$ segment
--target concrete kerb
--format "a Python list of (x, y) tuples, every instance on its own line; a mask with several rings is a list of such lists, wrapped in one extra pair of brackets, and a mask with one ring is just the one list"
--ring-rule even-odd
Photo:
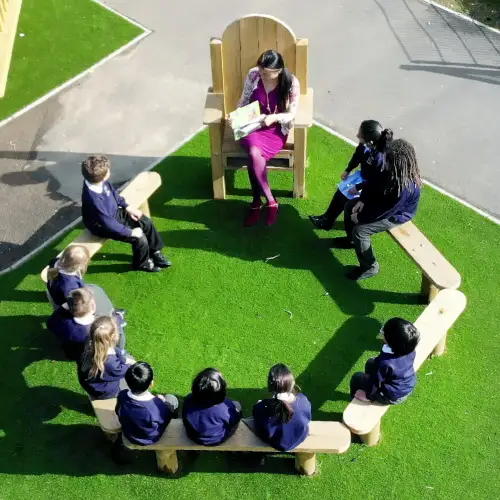
[(500, 30), (487, 25), (481, 22), (476, 20), (471, 17), (459, 12), (458, 12), (432, 0), (420, 0), (421, 2), (454, 15), (464, 20), (474, 24), (479, 27), (486, 29), (496, 34), (500, 34)]
[(95, 3), (143, 30), (143, 32), (126, 44), (99, 61), (74, 77), (68, 80), (31, 103), (0, 122), (0, 127), (3, 126), (46, 101), (61, 91), (77, 82), (87, 75), (92, 73), (98, 68), (140, 42), (143, 39), (153, 33), (153, 31), (134, 20), (122, 14), (98, 0), (93, 0)]

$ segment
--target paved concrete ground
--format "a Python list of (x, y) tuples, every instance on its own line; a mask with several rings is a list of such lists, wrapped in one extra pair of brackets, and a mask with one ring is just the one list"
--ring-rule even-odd
[(79, 82), (0, 129), (0, 197), (3, 216), (0, 220), (0, 270), (7, 267), (77, 217), (81, 180), (78, 163), (88, 154), (98, 152), (111, 156), (114, 166), (113, 181), (124, 181), (160, 158), (200, 126), (205, 92), (210, 80), (208, 41), (210, 36), (219, 36), (230, 21), (251, 11), (275, 15), (288, 23), (299, 37), (308, 37), (310, 41), (310, 81), (315, 90), (315, 118), (353, 139), (359, 122), (366, 118), (375, 118), (415, 144), (424, 176), (436, 184), (496, 216), (500, 216), (500, 204), (495, 179), (497, 172), (496, 136), (500, 104), (500, 36), (415, 0), (332, 0), (310, 3), (297, 0), (276, 0), (272, 3), (256, 0), (250, 4), (217, 0), (208, 3), (191, 0), (183, 2), (108, 0), (110, 6), (152, 29), (153, 33), (131, 49), (102, 66)]

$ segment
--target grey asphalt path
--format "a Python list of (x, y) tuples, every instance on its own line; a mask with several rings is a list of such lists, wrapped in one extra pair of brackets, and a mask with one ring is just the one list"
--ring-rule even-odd
[(500, 105), (500, 36), (415, 0), (326, 0), (310, 3), (297, 0), (254, 1), (250, 4), (215, 0), (209, 3), (190, 0), (182, 2), (110, 0), (108, 5), (151, 29), (153, 33), (126, 52), (103, 65), (77, 83), (0, 129), (0, 199), (2, 214), (0, 221), (0, 269), (5, 268), (39, 245), (78, 216), (81, 181), (78, 163), (89, 153), (104, 153), (113, 160), (113, 181), (123, 182), (161, 158), (187, 136), (200, 128), (205, 93), (210, 81), (208, 41), (211, 36), (220, 36), (225, 26), (239, 16), (253, 12), (275, 15), (288, 23), (299, 37), (310, 39), (310, 83), (315, 89), (315, 119), (354, 139), (358, 123), (365, 118), (375, 118), (415, 144), (422, 170), (427, 179), (495, 216), (500, 216), (500, 202), (494, 181), (497, 174), (496, 134)]

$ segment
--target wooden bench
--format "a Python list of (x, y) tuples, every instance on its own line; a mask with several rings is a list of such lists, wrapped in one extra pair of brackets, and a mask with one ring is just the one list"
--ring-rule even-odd
[(102, 400), (90, 400), (93, 409), (100, 426), (107, 438), (111, 441), (115, 441), (121, 431), (121, 425), (115, 412), (115, 408), (117, 403), (117, 398)]
[[(131, 206), (139, 208), (146, 216), (150, 216), (150, 211), (148, 201), (149, 197), (160, 187), (162, 182), (160, 175), (156, 172), (142, 172), (127, 184), (122, 191), (121, 194)], [(94, 235), (85, 229), (69, 246), (74, 245), (78, 245), (86, 247), (91, 257), (100, 250), (106, 241), (106, 239)], [(42, 280), (47, 283), (47, 272), (50, 266), (46, 266), (41, 273)], [(60, 257), (62, 252), (57, 255)]]
[[(466, 297), (462, 292), (455, 290), (442, 290), (436, 296), (433, 301), (429, 304), (416, 321), (415, 325), (420, 333), (420, 341), (417, 347), (414, 367), (417, 371), (430, 354), (441, 355), (445, 349), (447, 333), (465, 308), (466, 304)], [(344, 411), (343, 416), (343, 421), (353, 434), (359, 435), (363, 443), (369, 446), (374, 446), (379, 440), (381, 419), (391, 405), (384, 405), (374, 402), (364, 402), (354, 398)]]
[(421, 293), (430, 303), (436, 296), (440, 290), (449, 289), (458, 289), (461, 283), (461, 277), (457, 270), (453, 267), (439, 251), (413, 223), (411, 221), (396, 227), (389, 231), (390, 234), (393, 238), (416, 264), (422, 271), (422, 278)]
[[(277, 451), (261, 440), (241, 421), (234, 435), (220, 445), (213, 447), (202, 446), (195, 443), (188, 438), (183, 423), (181, 419), (175, 419), (170, 422), (164, 434), (158, 442), (153, 445), (147, 446), (135, 445), (123, 437), (124, 444), (129, 448), (142, 451), (155, 450), (157, 458), (158, 471), (174, 476), (178, 471), (179, 467), (177, 455), (178, 450), (222, 451), (243, 452), (266, 452), (277, 453)], [(349, 430), (341, 422), (315, 421), (310, 423), (310, 434), (306, 440), (296, 448), (288, 453), (295, 453), (295, 467), (300, 474), (313, 475), (316, 469), (316, 453), (344, 453), (349, 448), (351, 439)]]

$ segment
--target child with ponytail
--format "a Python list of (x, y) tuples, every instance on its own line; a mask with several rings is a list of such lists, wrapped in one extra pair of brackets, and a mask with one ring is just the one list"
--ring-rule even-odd
[(134, 360), (126, 357), (126, 353), (118, 348), (119, 333), (116, 321), (112, 316), (100, 316), (92, 324), (90, 330), (90, 342), (87, 344), (78, 366), (78, 376), (80, 384), (87, 393), (91, 399), (110, 399), (116, 397), (120, 389), (120, 381), (124, 378), (129, 366)]
[(253, 407), (254, 427), (257, 435), (279, 451), (288, 451), (293, 449), (305, 440), (309, 433), (309, 423), (311, 419), (311, 405), (307, 397), (300, 392), (300, 388), (296, 386), (293, 374), (285, 364), (276, 364), (271, 369), (268, 376), (268, 390), (272, 393), (272, 397), (258, 402)]
[[(359, 143), (347, 167), (341, 174), (341, 180), (345, 181), (351, 172), (360, 165), (360, 173), (363, 181), (358, 183), (349, 190), (349, 194), (354, 197), (358, 196), (362, 189), (382, 171), (384, 170), (385, 160), (385, 155), (392, 142), (393, 136), (393, 132), (389, 129), (383, 129), (382, 125), (377, 121), (373, 120), (365, 120), (360, 125), (357, 135)], [(343, 211), (348, 199), (338, 188), (332, 199), (328, 208), (324, 214), (316, 216), (309, 216), (309, 218), (316, 228), (326, 230), (331, 230), (338, 217)]]

